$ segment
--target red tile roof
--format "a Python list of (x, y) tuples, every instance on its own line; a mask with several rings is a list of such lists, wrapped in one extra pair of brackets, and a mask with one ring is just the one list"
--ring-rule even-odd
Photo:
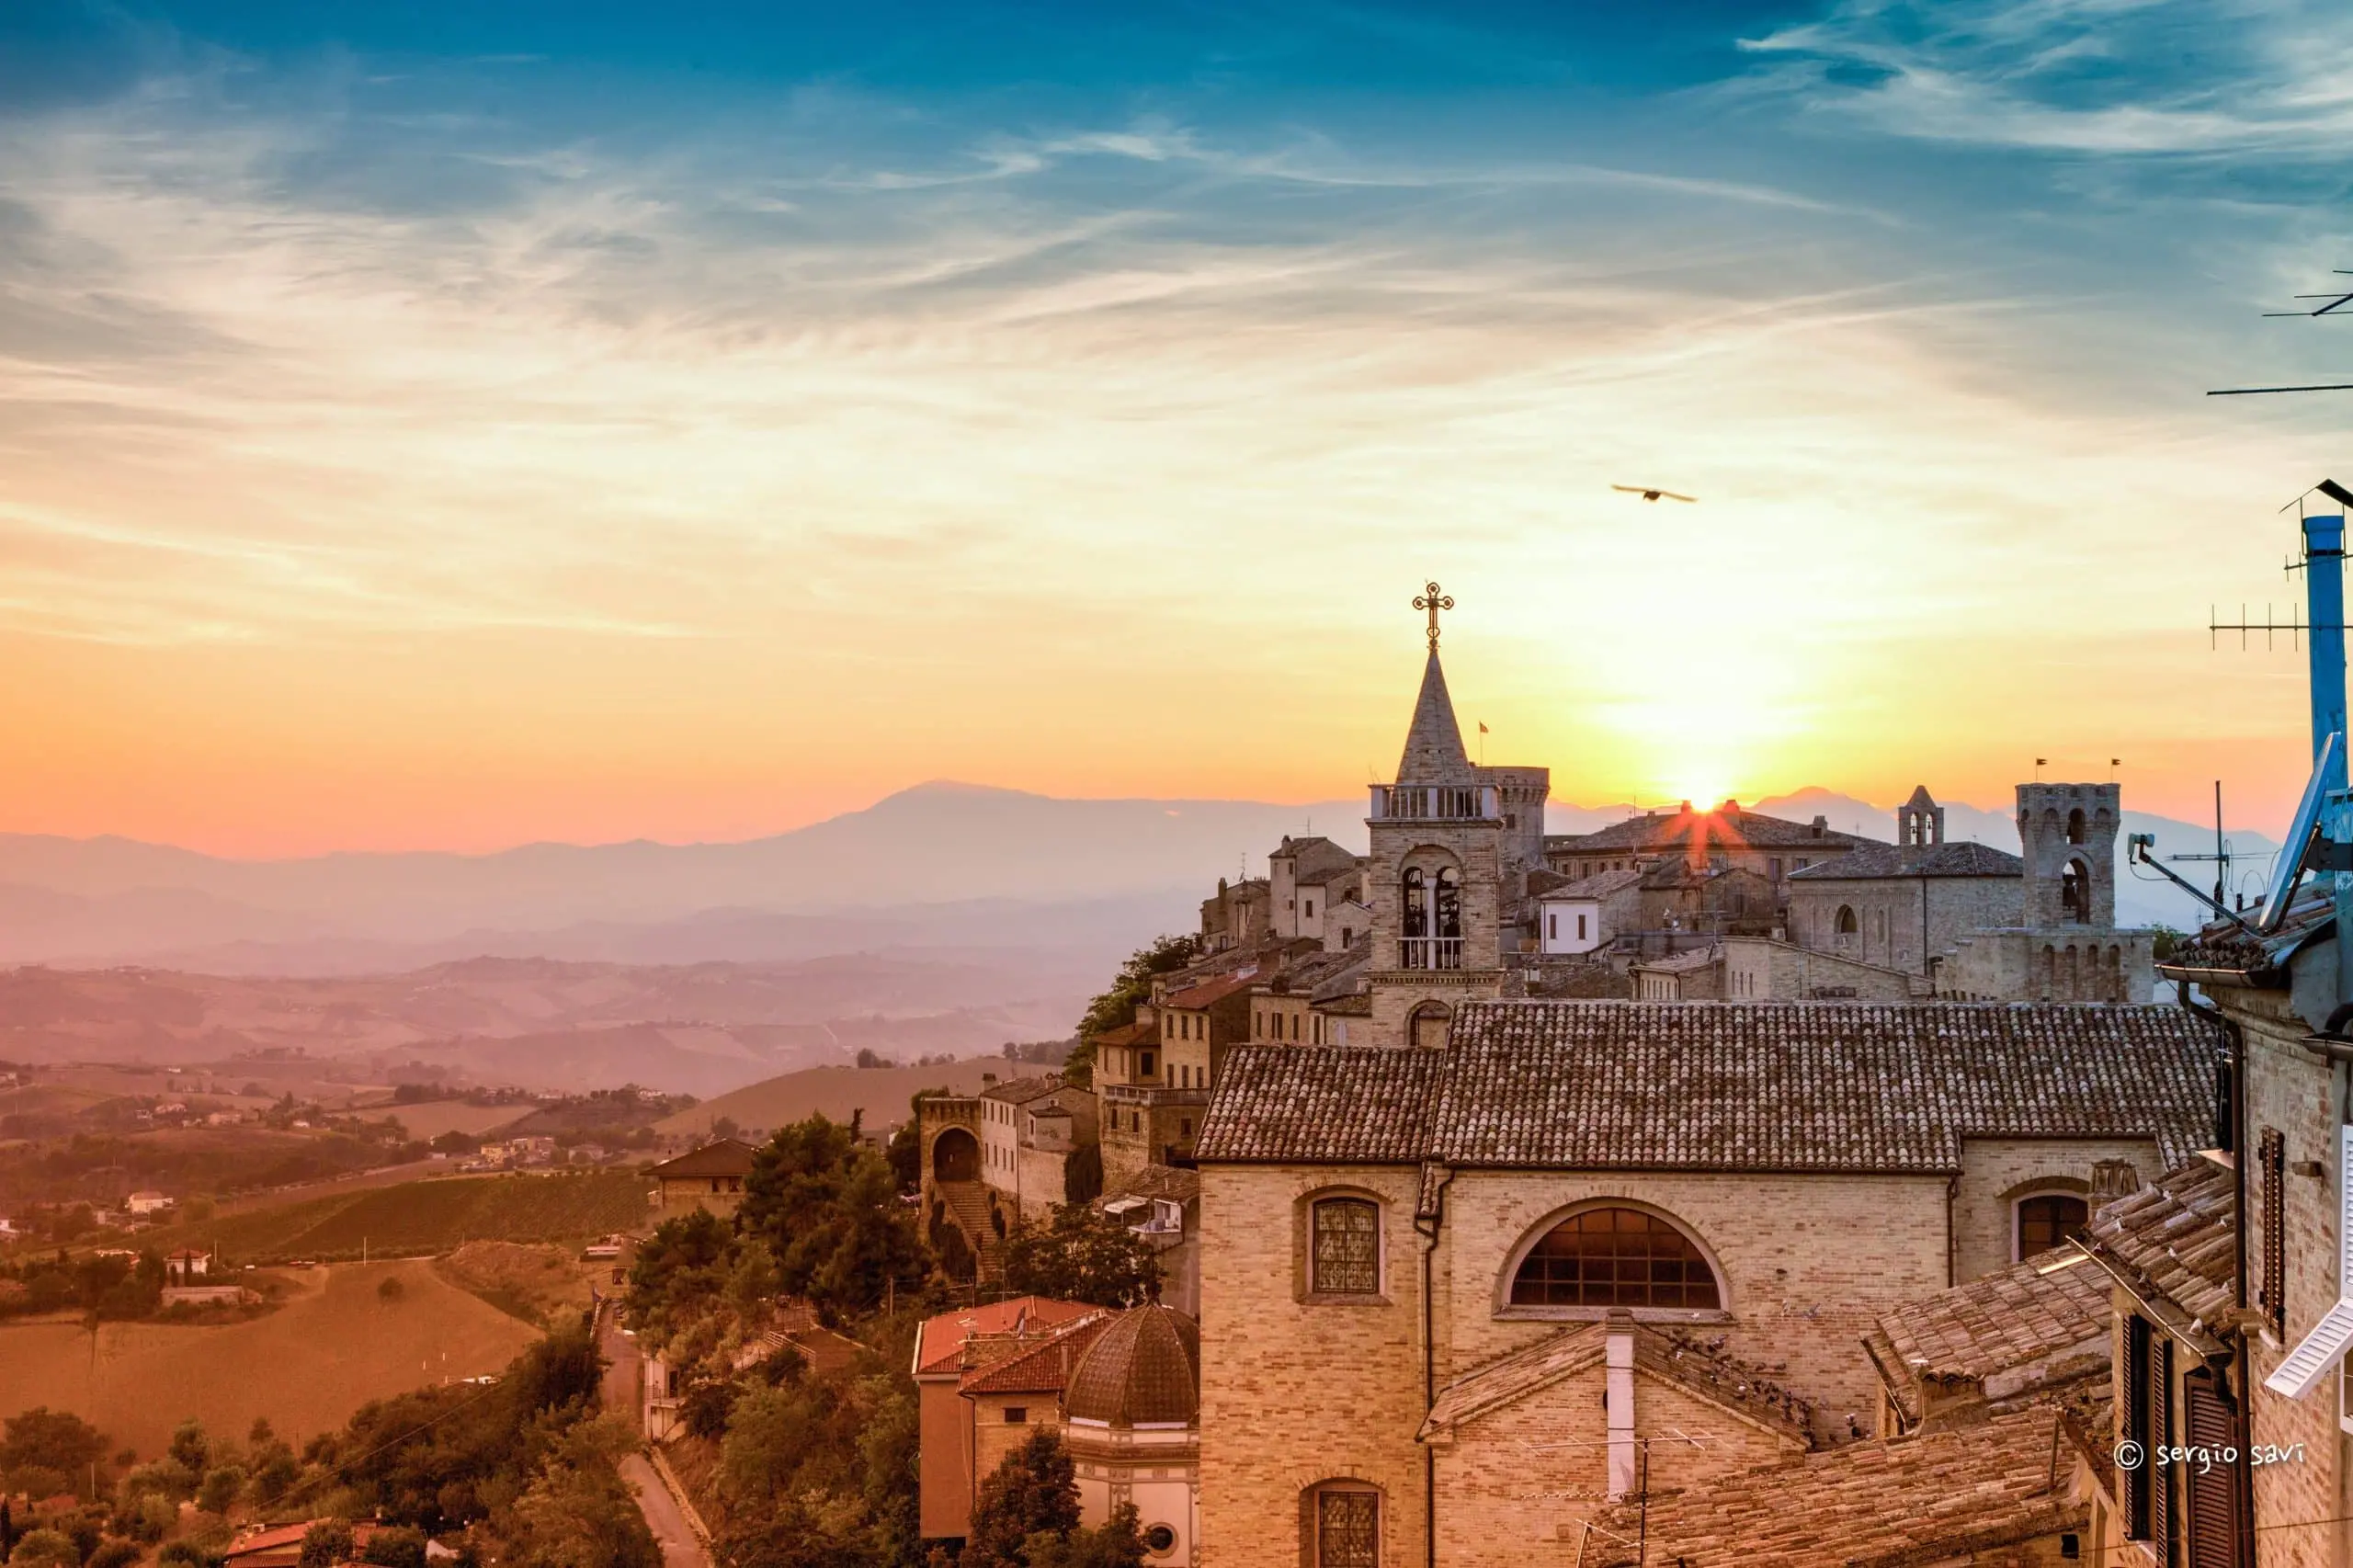
[(1163, 1005), (1174, 1009), (1195, 1010), (1205, 1008), (1239, 992), (1246, 990), (1260, 979), (1254, 967), (1249, 972), (1223, 977), (1170, 994)]
[(2205, 1158), (2195, 1158), (2137, 1192), (2102, 1206), (2091, 1218), (2087, 1247), (2097, 1264), (2172, 1322), (2166, 1325), (2219, 1341), (2217, 1325), (2234, 1305), (2236, 1256), (2233, 1214), (2234, 1202), (2233, 1174)]
[[(2109, 1358), (2111, 1286), (2109, 1277), (2081, 1253), (2053, 1252), (1904, 1305), (1881, 1317), (1864, 1343), (1888, 1390), (1911, 1422), (1920, 1419), (1918, 1384), (1976, 1385), (1991, 1399), (2029, 1392), (2029, 1385), (2106, 1371)], [(2001, 1374), (2023, 1372), (2020, 1387), (2004, 1390)], [(2056, 1357), (2038, 1378), (2031, 1369)]]
[(1060, 1393), (1086, 1352), (1111, 1323), (1113, 1314), (1101, 1309), (1089, 1309), (1091, 1315), (1082, 1317), (1056, 1330), (1044, 1339), (1012, 1348), (1012, 1352), (967, 1371), (958, 1383), (959, 1393)]
[(748, 1144), (732, 1138), (722, 1138), (653, 1167), (650, 1174), (657, 1178), (684, 1178), (720, 1176), (747, 1176), (753, 1168), (755, 1150)]
[(915, 1356), (915, 1371), (919, 1374), (959, 1371), (965, 1345), (972, 1336), (1041, 1332), (1099, 1310), (1089, 1305), (1032, 1296), (1023, 1296), (983, 1306), (936, 1315), (923, 1322)]

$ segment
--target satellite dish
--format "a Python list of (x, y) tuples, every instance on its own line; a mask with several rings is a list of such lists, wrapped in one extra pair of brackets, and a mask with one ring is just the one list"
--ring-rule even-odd
[(2344, 733), (2336, 731), (2327, 737), (2299, 804), (2274, 868), (2267, 897), (2255, 928), (2263, 935), (2276, 931), (2284, 918), (2320, 822), (2320, 815), (2332, 782), (2342, 768), (2337, 759), (2344, 745)]

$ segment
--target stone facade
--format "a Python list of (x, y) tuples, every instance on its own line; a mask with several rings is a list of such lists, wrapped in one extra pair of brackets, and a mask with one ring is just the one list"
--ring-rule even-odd
[(1927, 988), (1917, 978), (1903, 971), (1867, 963), (1773, 939), (1733, 937), (1720, 943), (1723, 970), (1722, 993), (1727, 999), (1793, 1001), (1844, 998), (1874, 1001), (1907, 1001), (1921, 995)]
[(2064, 1194), (2084, 1199), (2089, 1209), (2101, 1199), (2094, 1193), (2094, 1165), (2100, 1162), (2121, 1162), (2135, 1174), (2134, 1187), (2158, 1175), (2163, 1165), (2155, 1143), (2147, 1140), (2071, 1141), (2059, 1157), (2044, 1140), (1971, 1139), (1964, 1143), (1964, 1165), (1952, 1190), (1953, 1278), (1963, 1282), (1994, 1273), (2018, 1261), (2017, 1211), (2019, 1201), (2036, 1195)]
[(2020, 923), (2021, 890), (2017, 875), (1838, 878), (1835, 862), (1790, 881), (1787, 931), (1793, 941), (1831, 955), (1925, 976), (1930, 972), (1928, 960), (1945, 953), (1972, 933), (1990, 928), (2015, 927)]
[(2154, 932), (2063, 928), (2053, 931), (1982, 930), (1961, 939), (1937, 967), (1938, 994), (1958, 1000), (2011, 999), (2126, 1003), (2148, 1001), (2155, 985)]

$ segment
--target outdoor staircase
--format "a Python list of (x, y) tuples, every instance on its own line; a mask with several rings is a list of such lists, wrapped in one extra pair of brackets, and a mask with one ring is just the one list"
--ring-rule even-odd
[(979, 1261), (979, 1278), (983, 1282), (1002, 1274), (1004, 1244), (992, 1223), (984, 1184), (978, 1181), (938, 1182), (934, 1188), (944, 1204), (949, 1220), (961, 1229), (973, 1247)]

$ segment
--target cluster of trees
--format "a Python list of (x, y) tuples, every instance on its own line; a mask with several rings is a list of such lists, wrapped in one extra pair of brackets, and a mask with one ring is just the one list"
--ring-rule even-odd
[(1063, 1066), (1067, 1080), (1081, 1085), (1090, 1085), (1095, 1053), (1094, 1037), (1133, 1023), (1136, 1006), (1149, 999), (1153, 978), (1182, 968), (1195, 957), (1198, 945), (1193, 937), (1169, 934), (1131, 955), (1123, 963), (1108, 990), (1093, 998), (1078, 1027), (1076, 1042)]
[(12, 1517), (0, 1503), (0, 1552), (13, 1568), (127, 1568), (153, 1552), (170, 1568), (215, 1568), (231, 1538), (229, 1516), (237, 1507), (269, 1508), (297, 1485), (302, 1467), (265, 1422), (256, 1422), (244, 1446), (213, 1440), (194, 1422), (177, 1428), (163, 1456), (142, 1465), (127, 1449), (108, 1459), (108, 1440), (86, 1422), (69, 1413), (36, 1407), (7, 1420), (0, 1445), (0, 1492), (21, 1492), (37, 1500), (71, 1496), (76, 1506), (63, 1511), (44, 1509), (37, 1528)]
[(0, 1317), (74, 1310), (109, 1320), (142, 1318), (153, 1314), (158, 1307), (165, 1280), (164, 1260), (152, 1251), (141, 1254), (135, 1260), (113, 1256), (70, 1256), (62, 1249), (53, 1256), (0, 1265)]

